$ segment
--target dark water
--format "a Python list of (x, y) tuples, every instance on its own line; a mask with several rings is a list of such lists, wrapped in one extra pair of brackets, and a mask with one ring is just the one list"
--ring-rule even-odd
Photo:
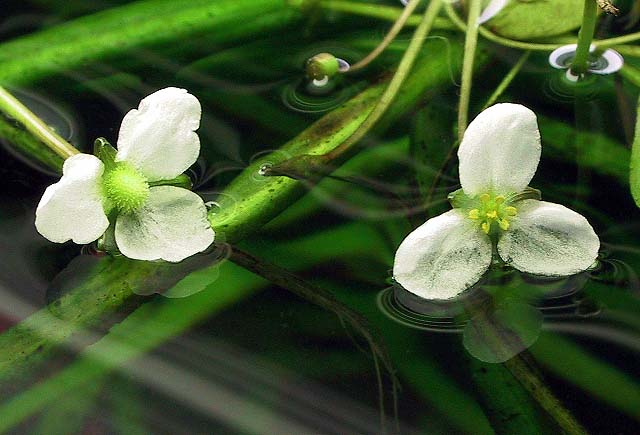
[[(28, 414), (9, 433), (92, 433), (338, 434), (558, 433), (552, 420), (510, 374), (506, 360), (526, 362), (557, 399), (592, 434), (635, 434), (640, 432), (640, 280), (640, 214), (629, 193), (622, 162), (590, 158), (593, 152), (629, 154), (638, 90), (618, 76), (600, 77), (582, 97), (566, 95), (559, 72), (548, 67), (545, 54), (533, 54), (501, 100), (527, 104), (542, 118), (543, 156), (532, 186), (541, 189), (546, 200), (564, 204), (587, 216), (603, 242), (598, 264), (582, 275), (548, 282), (497, 266), (484, 280), (475, 297), (462, 303), (438, 304), (422, 301), (393, 286), (390, 275), (395, 249), (411, 229), (444, 210), (446, 194), (458, 188), (457, 164), (449, 164), (429, 204), (425, 207), (420, 174), (440, 170), (421, 154), (406, 155), (422, 110), (414, 107), (382, 134), (370, 135), (362, 161), (356, 158), (239, 246), (257, 257), (293, 271), (336, 298), (322, 307), (229, 264), (209, 267), (181, 293), (161, 295), (170, 285), (163, 278), (136, 289), (136, 305), (151, 307), (134, 323), (120, 323), (133, 309), (121, 309), (40, 363), (38, 370), (3, 390), (1, 407)], [(397, 62), (411, 34), (407, 33), (368, 71), (316, 88), (304, 79), (303, 61), (317, 52), (328, 51), (353, 62), (363, 56), (383, 34), (388, 23), (337, 14), (314, 21), (307, 21), (257, 37), (169, 58), (161, 48), (134, 52), (137, 62), (101, 62), (51, 77), (30, 89), (13, 89), (20, 99), (83, 152), (100, 135), (115, 143), (122, 116), (145, 95), (165, 86), (186, 87), (203, 105), (201, 160), (190, 172), (198, 192), (208, 201), (218, 201), (223, 188), (255, 159), (279, 147), (321, 116), (344, 102)], [(18, 157), (7, 143), (0, 151), (0, 236), (3, 252), (0, 268), (0, 326), (6, 330), (57, 299), (96, 262), (109, 261), (73, 244), (55, 245), (38, 235), (33, 224), (35, 207), (45, 187), (58, 178), (33, 160)], [(125, 2), (35, 2), (15, 3), (0, 24), (0, 38), (5, 40)], [(519, 52), (490, 46), (492, 59), (476, 76), (471, 113), (478, 113), (485, 99), (519, 57)], [(430, 93), (430, 107), (455, 118), (459, 78), (452, 74), (451, 84)], [(133, 342), (104, 348), (108, 351), (83, 364), (82, 348), (123, 333)], [(472, 332), (478, 328), (496, 330), (505, 343), (498, 351)], [(444, 34), (426, 46), (439, 51), (458, 41)], [(443, 145), (453, 143), (451, 126), (434, 134)], [(387, 351), (379, 354), (363, 332), (379, 337)], [(346, 308), (363, 316), (356, 322), (339, 314)], [(570, 134), (559, 134), (553, 122), (562, 122)], [(108, 355), (131, 355), (111, 365)], [(394, 152), (377, 158), (376, 146)], [(239, 293), (218, 306), (209, 303)], [(155, 327), (148, 324), (156, 312), (160, 320)], [(158, 332), (158, 342), (144, 341)]]

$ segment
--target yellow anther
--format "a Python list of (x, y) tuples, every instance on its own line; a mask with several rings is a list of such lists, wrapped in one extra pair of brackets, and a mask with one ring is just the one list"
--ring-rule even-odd
[(501, 219), (497, 222), (499, 223), (499, 227), (504, 231), (508, 230), (510, 226), (510, 224), (508, 220), (506, 219)]
[(505, 201), (505, 197), (501, 195), (500, 195), (495, 198), (495, 202), (497, 205), (501, 204)]
[(490, 223), (486, 222), (483, 222), (481, 226), (482, 230), (487, 234), (489, 234), (490, 228)]
[(480, 196), (480, 201), (483, 203), (487, 203), (490, 199), (490, 195), (486, 193)]
[(473, 209), (469, 211), (468, 217), (471, 219), (475, 220), (479, 219), (480, 215), (480, 211), (477, 209)]
[(512, 206), (505, 207), (505, 213), (509, 216), (514, 216), (517, 214), (517, 210), (516, 208)]
[(486, 213), (486, 217), (490, 219), (494, 219), (497, 218), (497, 211), (495, 210), (493, 210)]

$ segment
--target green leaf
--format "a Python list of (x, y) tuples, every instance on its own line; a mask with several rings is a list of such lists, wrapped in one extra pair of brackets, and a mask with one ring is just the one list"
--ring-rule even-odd
[[(519, 40), (525, 40), (548, 37), (562, 34), (576, 29), (581, 25), (584, 0), (511, 0), (498, 14), (486, 23), (488, 27), (501, 36)], [(489, 0), (484, 0), (487, 5)]]

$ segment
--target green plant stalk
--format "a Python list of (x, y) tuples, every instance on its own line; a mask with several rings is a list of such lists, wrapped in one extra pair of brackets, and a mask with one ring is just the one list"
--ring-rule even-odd
[[(227, 240), (242, 240), (248, 235), (257, 231), (304, 194), (307, 188), (302, 182), (286, 177), (261, 177), (258, 172), (263, 165), (277, 165), (287, 160), (286, 156), (319, 155), (326, 153), (337, 147), (346, 140), (359, 128), (373, 108), (387, 86), (387, 81), (369, 88), (345, 104), (326, 115), (298, 136), (283, 146), (280, 151), (256, 160), (244, 170), (243, 175), (235, 179), (225, 190), (225, 194), (219, 198), (220, 210), (211, 212), (209, 218), (217, 232)], [(383, 129), (397, 119), (424, 96), (426, 91), (447, 84), (450, 76), (449, 61), (445, 50), (437, 50), (430, 56), (422, 58), (417, 64), (412, 75), (407, 79), (400, 90), (396, 99), (378, 125), (378, 129)], [(457, 62), (461, 51), (458, 44), (452, 44), (451, 58)], [(483, 57), (478, 60), (479, 65), (484, 65), (489, 58)], [(427, 44), (440, 44), (437, 39)], [(459, 68), (459, 64), (453, 63), (454, 70)]]
[[(395, 22), (402, 14), (404, 9), (380, 4), (374, 4), (344, 0), (320, 0), (315, 4), (319, 7), (330, 11), (341, 12)], [(445, 18), (437, 18), (434, 22), (433, 28), (441, 30), (452, 30), (456, 28), (450, 21)], [(413, 15), (407, 18), (407, 26), (418, 26), (422, 18), (417, 15)]]
[[(569, 435), (587, 435), (586, 431), (582, 426), (554, 395), (541, 377), (536, 367), (529, 360), (526, 350), (503, 362), (504, 366), (538, 404), (553, 420), (563, 432)], [(489, 320), (488, 322), (477, 325), (478, 332), (482, 334), (483, 338), (495, 352), (500, 352), (513, 338), (505, 335), (503, 329)], [(488, 319), (485, 313), (486, 308), (474, 306), (467, 302), (464, 307), (470, 316), (484, 315)]]
[(512, 373), (502, 364), (493, 364), (481, 362), (468, 354), (458, 356), (462, 361), (466, 361), (474, 383), (481, 393), (480, 399), (494, 429), (499, 434), (537, 435), (544, 433), (551, 433), (552, 428), (542, 424), (543, 420), (537, 402), (533, 400), (529, 392), (523, 388), (519, 382), (514, 382)]
[(572, 73), (578, 76), (585, 74), (588, 69), (589, 56), (590, 52), (590, 48), (595, 32), (597, 17), (598, 6), (595, 0), (585, 0), (584, 6), (582, 27), (579, 32), (575, 56), (572, 62), (570, 69)]
[(0, 115), (0, 138), (11, 145), (7, 145), (7, 149), (14, 152), (21, 157), (27, 160), (35, 160), (46, 168), (50, 168), (57, 172), (61, 173), (64, 160), (61, 156), (54, 152), (45, 144), (35, 137), (23, 127), (19, 126), (14, 120)]
[(363, 69), (379, 56), (389, 45), (396, 37), (405, 25), (408, 19), (415, 10), (420, 2), (420, 0), (410, 0), (400, 15), (379, 45), (362, 59), (350, 66), (349, 72), (354, 72)]
[(321, 155), (308, 155), (297, 156), (273, 166), (269, 171), (269, 175), (286, 175), (293, 178), (306, 179), (332, 171), (329, 164), (336, 163), (346, 158), (354, 147), (373, 127), (382, 117), (389, 108), (398, 94), (403, 83), (409, 74), (424, 43), (425, 38), (429, 34), (432, 25), (442, 6), (442, 0), (432, 0), (426, 10), (421, 23), (416, 30), (408, 47), (393, 77), (371, 111), (365, 115), (359, 127), (335, 148)]
[(64, 160), (80, 152), (56, 133), (4, 88), (0, 86), (0, 112), (6, 117), (18, 123), (22, 126), (38, 141), (44, 144), (57, 155)]
[(467, 28), (465, 41), (464, 56), (460, 94), (458, 109), (458, 141), (461, 142), (468, 123), (469, 107), (472, 84), (475, 55), (478, 39), (478, 31), (479, 27), (478, 20), (480, 13), (482, 4), (480, 0), (470, 0), (467, 23)]
[[(333, 160), (348, 152), (352, 146), (365, 136), (368, 132), (382, 117), (393, 102), (414, 65), (420, 51), (442, 6), (442, 0), (431, 0), (424, 14), (421, 22), (417, 28), (405, 53), (397, 69), (388, 85), (373, 109), (362, 124), (355, 133), (337, 147), (327, 154), (328, 159)], [(412, 0), (412, 3), (418, 4), (416, 0)]]
[(569, 435), (584, 435), (588, 433), (573, 416), (559, 401), (547, 386), (540, 376), (536, 373), (535, 369), (530, 368), (524, 357), (525, 353), (519, 355), (504, 363), (505, 366), (518, 381), (531, 395), (536, 401), (554, 420), (563, 431), (565, 433)]

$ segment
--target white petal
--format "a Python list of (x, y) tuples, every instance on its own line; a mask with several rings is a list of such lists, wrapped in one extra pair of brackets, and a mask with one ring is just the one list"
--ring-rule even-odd
[(37, 207), (35, 224), (39, 233), (52, 242), (61, 243), (71, 240), (79, 244), (89, 243), (99, 238), (108, 228), (109, 223), (103, 208), (101, 190), (101, 179), (104, 169), (104, 165), (97, 157), (86, 154), (77, 154), (64, 161), (62, 178), (57, 182), (46, 189)]
[(482, 24), (488, 21), (500, 12), (507, 4), (510, 0), (491, 0), (491, 1), (484, 10), (483, 10), (478, 19), (478, 24)]
[(458, 210), (452, 210), (430, 219), (407, 236), (401, 244), (396, 253), (393, 272), (395, 280), (408, 291), (426, 299), (449, 299), (458, 295), (475, 284), (488, 269), (492, 258), (491, 240)]
[(576, 274), (589, 268), (596, 260), (600, 245), (599, 239), (585, 217), (559, 204), (533, 200), (527, 200), (517, 203), (518, 214), (508, 231), (504, 232), (498, 244), (498, 252), (502, 259), (520, 271), (538, 275), (555, 276), (564, 276)]
[(186, 189), (169, 186), (159, 186), (150, 188), (149, 197), (144, 206), (136, 213), (119, 215), (116, 222), (115, 231), (116, 242), (120, 251), (129, 258), (143, 260), (156, 260), (160, 259), (172, 262), (177, 262), (204, 250), (214, 241), (214, 233), (207, 218), (207, 211), (203, 201), (198, 195)]
[(540, 137), (536, 116), (530, 109), (518, 104), (502, 103), (493, 106), (481, 112), (467, 128), (458, 151), (460, 180), (465, 194), (472, 196), (489, 192), (504, 194), (522, 191), (530, 182), (537, 168), (541, 153)]
[(139, 107), (128, 112), (122, 122), (117, 143), (118, 151), (116, 160), (130, 162), (151, 181), (172, 179), (181, 174), (195, 162), (200, 152), (200, 144), (198, 136), (195, 132), (199, 127), (201, 114), (201, 107), (197, 98), (183, 89), (173, 88), (166, 88), (152, 94), (141, 100)]

